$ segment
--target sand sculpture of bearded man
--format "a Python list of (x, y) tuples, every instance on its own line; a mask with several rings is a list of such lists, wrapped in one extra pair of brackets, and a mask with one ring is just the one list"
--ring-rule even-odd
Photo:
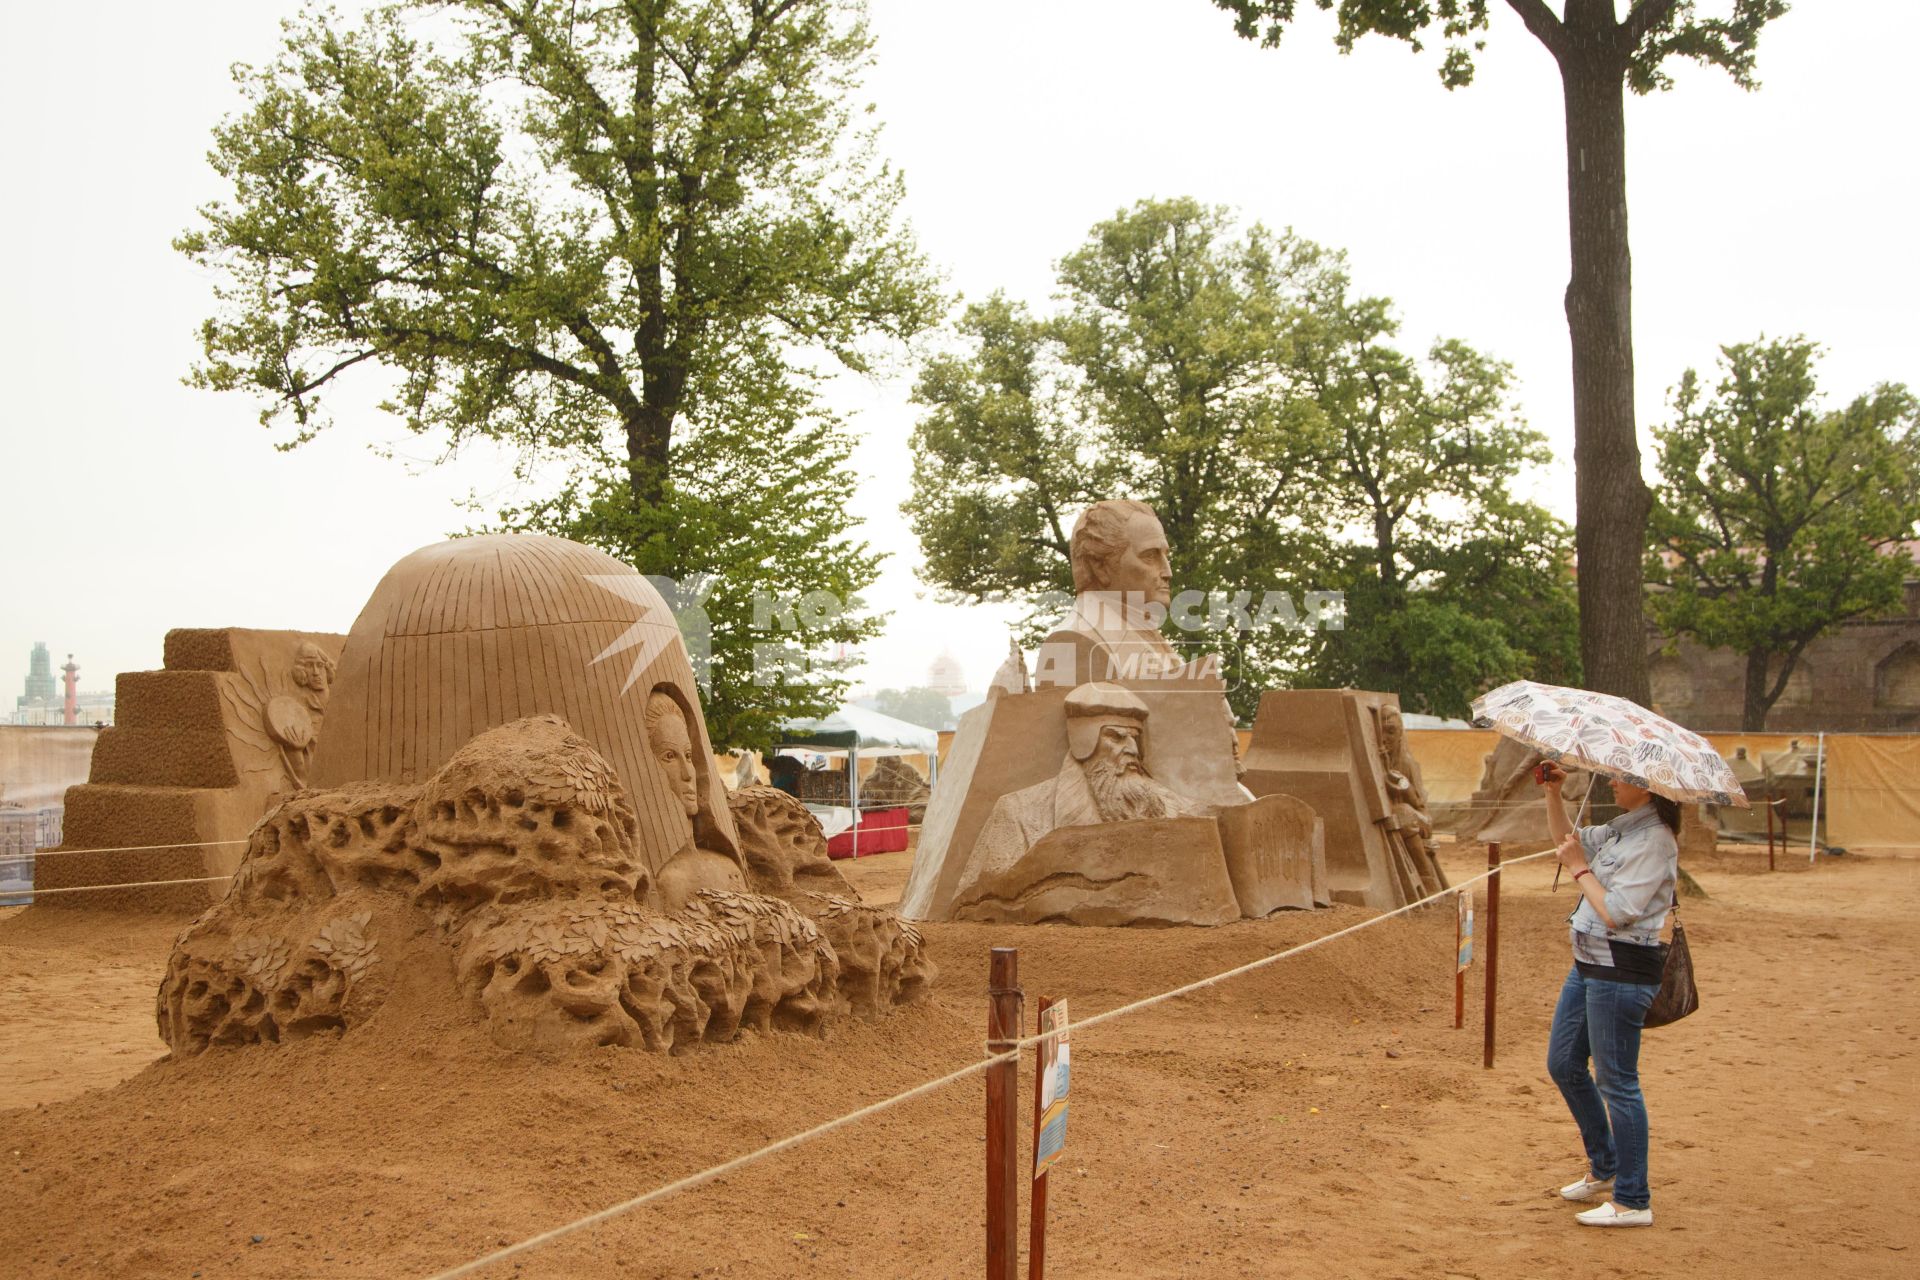
[(1056, 777), (1001, 797), (980, 834), (982, 873), (989, 874), (1024, 854), (1034, 843), (1056, 828), (1111, 822), (1188, 816), (1198, 808), (1151, 777), (1143, 765), (1143, 737), (1149, 709), (1140, 698), (1118, 685), (1096, 681), (1075, 689), (1066, 699), (1068, 751)]

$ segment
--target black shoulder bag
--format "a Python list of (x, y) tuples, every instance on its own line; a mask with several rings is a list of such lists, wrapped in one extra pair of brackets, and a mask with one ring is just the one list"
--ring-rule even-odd
[(1643, 1026), (1649, 1028), (1663, 1026), (1677, 1021), (1693, 1013), (1699, 1007), (1699, 998), (1695, 982), (1692, 962), (1683, 927), (1678, 917), (1677, 894), (1673, 907), (1673, 935), (1665, 958), (1661, 985), (1644, 1019)]

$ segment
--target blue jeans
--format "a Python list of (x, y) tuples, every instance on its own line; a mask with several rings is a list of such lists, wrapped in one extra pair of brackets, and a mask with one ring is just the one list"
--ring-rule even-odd
[[(1615, 1178), (1613, 1201), (1624, 1209), (1650, 1208), (1648, 1177), (1648, 1121), (1637, 1070), (1643, 1021), (1659, 987), (1585, 978), (1576, 967), (1570, 972), (1562, 988), (1551, 1028), (1547, 1066), (1578, 1125), (1588, 1158), (1591, 1178)], [(1599, 1081), (1588, 1071), (1590, 1057)]]

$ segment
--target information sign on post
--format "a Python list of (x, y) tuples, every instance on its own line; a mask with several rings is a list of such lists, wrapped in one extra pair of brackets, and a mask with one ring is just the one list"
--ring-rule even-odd
[(1457, 954), (1457, 971), (1463, 973), (1471, 967), (1473, 952), (1473, 925), (1474, 919), (1471, 893), (1462, 892), (1458, 897)]
[(1035, 1177), (1040, 1179), (1063, 1153), (1067, 1126), (1070, 1063), (1067, 1002), (1062, 999), (1043, 1009), (1040, 1014), (1038, 1129), (1035, 1145)]
[(1472, 896), (1471, 892), (1462, 891), (1457, 896), (1455, 999), (1455, 1029), (1461, 1029), (1464, 1023), (1464, 985), (1466, 972), (1471, 967), (1473, 950), (1473, 913)]

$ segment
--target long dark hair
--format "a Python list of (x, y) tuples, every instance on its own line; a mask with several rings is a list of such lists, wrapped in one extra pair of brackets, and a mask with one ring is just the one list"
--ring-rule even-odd
[(1681, 810), (1679, 804), (1671, 798), (1655, 793), (1650, 793), (1649, 801), (1660, 821), (1677, 837), (1681, 824)]

